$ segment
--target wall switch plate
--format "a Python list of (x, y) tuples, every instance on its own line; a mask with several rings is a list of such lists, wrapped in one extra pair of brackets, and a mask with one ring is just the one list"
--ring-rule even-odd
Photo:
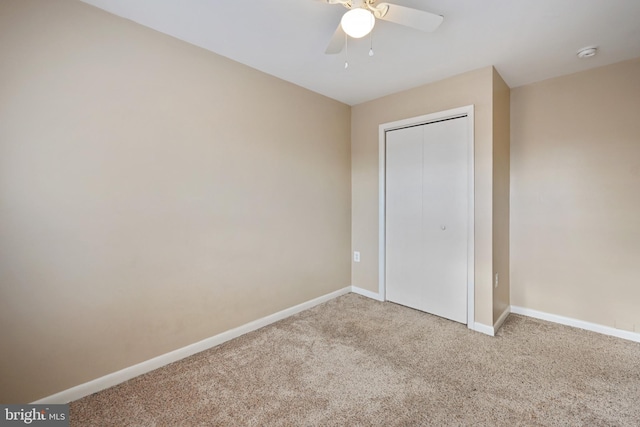
[(499, 274), (497, 273), (495, 273), (494, 289), (495, 288), (497, 288), (499, 283)]
[(360, 252), (358, 251), (354, 251), (354, 253), (353, 258), (354, 262), (360, 262)]

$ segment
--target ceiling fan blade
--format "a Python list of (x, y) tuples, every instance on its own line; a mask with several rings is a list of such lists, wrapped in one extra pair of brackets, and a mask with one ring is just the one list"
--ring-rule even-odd
[(345, 42), (345, 34), (343, 30), (341, 25), (339, 24), (330, 41), (325, 51), (325, 54), (336, 54), (340, 53), (343, 49)]
[(409, 27), (426, 32), (431, 32), (436, 30), (444, 20), (444, 17), (433, 13), (394, 4), (384, 3), (377, 4), (378, 9), (388, 8), (386, 12), (381, 16), (377, 16), (381, 19)]

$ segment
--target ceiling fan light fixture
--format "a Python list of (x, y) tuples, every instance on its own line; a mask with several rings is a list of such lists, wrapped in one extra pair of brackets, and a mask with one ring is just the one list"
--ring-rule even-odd
[(363, 37), (371, 32), (375, 24), (375, 18), (372, 12), (363, 8), (355, 8), (345, 13), (342, 18), (341, 21), (342, 28), (346, 34), (353, 38), (359, 38)]

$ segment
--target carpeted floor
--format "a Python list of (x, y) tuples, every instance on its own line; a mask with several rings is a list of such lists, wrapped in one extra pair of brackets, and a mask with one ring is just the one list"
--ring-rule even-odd
[(382, 303), (353, 294), (348, 294), (269, 326), (122, 384), (71, 403), (71, 426), (214, 426), (428, 426), (459, 425), (504, 426), (640, 426), (640, 344), (511, 314), (496, 338), (467, 330), (466, 326), (390, 303)]

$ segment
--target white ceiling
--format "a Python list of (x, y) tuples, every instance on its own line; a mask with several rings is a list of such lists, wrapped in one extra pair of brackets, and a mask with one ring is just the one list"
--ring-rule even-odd
[[(374, 57), (368, 57), (370, 38), (349, 41), (349, 69), (344, 69), (345, 54), (325, 55), (324, 51), (346, 8), (339, 5), (329, 5), (318, 0), (81, 0), (115, 14), (209, 50), (262, 71), (351, 105), (493, 64), (511, 88), (549, 78), (640, 56), (640, 0), (391, 0), (387, 1), (444, 15), (444, 22), (435, 33), (426, 33), (378, 20), (373, 32)], [(576, 59), (576, 50), (591, 45), (599, 46), (598, 56), (585, 60)]]

